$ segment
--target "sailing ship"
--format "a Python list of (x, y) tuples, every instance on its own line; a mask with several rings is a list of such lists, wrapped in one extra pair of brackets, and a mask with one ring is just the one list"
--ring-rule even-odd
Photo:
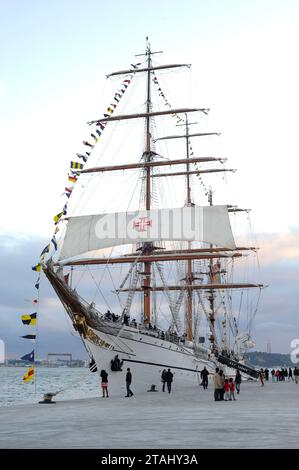
[[(147, 39), (145, 54), (138, 55), (140, 62), (126, 69), (107, 75), (109, 79), (125, 78), (124, 82), (145, 82), (146, 98), (135, 112), (113, 113), (124, 89), (114, 95), (115, 103), (104, 116), (88, 123), (94, 130), (94, 137), (109, 129), (108, 138), (118, 143), (113, 164), (104, 164), (108, 144), (99, 149), (98, 162), (95, 166), (89, 152), (78, 155), (87, 165), (73, 165), (75, 178), (81, 182), (78, 191), (90, 190), (86, 198), (78, 196), (76, 209), (60, 220), (65, 227), (58, 259), (53, 256), (43, 264), (43, 270), (81, 338), (90, 357), (92, 371), (106, 370), (109, 374), (109, 390), (118, 394), (124, 389), (126, 368), (133, 370), (133, 390), (145, 391), (160, 383), (162, 370), (170, 368), (174, 374), (174, 385), (179, 388), (199, 384), (201, 370), (206, 367), (212, 374), (216, 367), (226, 368), (226, 373), (231, 374), (237, 369), (247, 376), (258, 377), (258, 373), (244, 363), (243, 356), (246, 349), (254, 345), (250, 331), (257, 307), (247, 317), (247, 325), (241, 322), (232, 299), (235, 292), (241, 297), (250, 290), (261, 292), (262, 284), (233, 281), (232, 271), (236, 261), (247, 259), (247, 254), (256, 254), (256, 246), (236, 246), (230, 217), (243, 210), (233, 205), (213, 203), (213, 190), (205, 186), (204, 177), (235, 170), (225, 169), (223, 158), (196, 156), (192, 146), (193, 139), (218, 136), (217, 132), (191, 132), (190, 114), (195, 113), (206, 116), (210, 109), (194, 107), (171, 107), (160, 85), (159, 75), (187, 68), (189, 64), (158, 65), (153, 60), (153, 52)], [(82, 279), (84, 269), (94, 281), (96, 270), (107, 273), (105, 284), (95, 281), (95, 290), (101, 299), (97, 305), (94, 295), (88, 300), (78, 293), (79, 281), (74, 281), (77, 272)], [(118, 130), (123, 138), (127, 131), (123, 124), (133, 125), (133, 140), (137, 140), (137, 132), (141, 131), (142, 145), (140, 151), (120, 143), (115, 134)], [(166, 118), (171, 120), (184, 131), (174, 135), (162, 135)], [(197, 199), (193, 188), (202, 184), (207, 201)], [(105, 201), (112, 202), (125, 210), (112, 212), (104, 207)], [(171, 197), (158, 200), (166, 191), (182, 204), (170, 206)], [(90, 213), (89, 200), (102, 209)], [(171, 153), (166, 155), (164, 149), (173, 142)], [(119, 305), (111, 308), (113, 295)], [(82, 287), (90, 294), (86, 282)], [(129, 178), (130, 192), (125, 188)], [(135, 89), (130, 97), (135, 99)], [(118, 175), (115, 183), (113, 175)]]

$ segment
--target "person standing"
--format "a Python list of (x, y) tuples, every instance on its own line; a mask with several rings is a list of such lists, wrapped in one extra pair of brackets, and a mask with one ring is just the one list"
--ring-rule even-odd
[(280, 379), (280, 374), (279, 370), (276, 370), (275, 374), (276, 380), (277, 383)]
[(222, 381), (222, 379), (220, 375), (219, 374), (219, 368), (217, 368), (215, 369), (214, 378), (214, 400), (216, 401), (220, 401), (221, 397)]
[(165, 392), (166, 376), (167, 372), (165, 368), (162, 372), (161, 376), (162, 388), (162, 392)]
[(231, 379), (230, 377), (229, 382), (229, 388), (230, 392), (229, 397), (230, 402), (232, 400), (236, 400), (234, 393), (235, 391), (235, 384), (232, 377)]
[(288, 381), (293, 381), (293, 372), (291, 366), (288, 371)]
[(130, 387), (132, 382), (132, 374), (129, 367), (128, 369), (127, 367), (126, 380), (126, 385), (127, 393), (126, 397), (130, 397), (134, 395)]
[(225, 378), (224, 371), (221, 369), (220, 368), (219, 374), (221, 383), (220, 396), (220, 400), (223, 401), (224, 399), (224, 395), (225, 389), (224, 391)]
[(275, 382), (275, 370), (273, 369), (271, 370), (272, 382)]
[(294, 369), (293, 375), (294, 374), (295, 383), (298, 384), (299, 382), (299, 370), (296, 366)]
[(240, 372), (238, 369), (236, 372), (235, 381), (237, 394), (241, 393), (240, 392), (240, 386), (242, 381), (242, 377)]
[(202, 380), (202, 382), (203, 388), (204, 390), (208, 388), (208, 379), (209, 373), (205, 366), (204, 369), (201, 371), (200, 376)]
[(173, 380), (173, 374), (170, 369), (168, 369), (165, 375), (166, 385), (167, 383), (167, 388), (169, 395), (171, 392), (171, 388)]
[(230, 385), (228, 379), (225, 379), (224, 387), (225, 395), (224, 400), (227, 401), (229, 400), (230, 396)]
[(106, 395), (107, 399), (109, 397), (108, 392), (108, 374), (105, 370), (101, 370), (100, 376), (101, 378), (101, 385), (103, 396), (102, 394), (103, 399)]

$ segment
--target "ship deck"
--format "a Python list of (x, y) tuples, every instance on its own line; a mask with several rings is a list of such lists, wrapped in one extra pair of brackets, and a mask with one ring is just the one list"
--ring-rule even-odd
[(294, 383), (267, 383), (262, 388), (258, 382), (242, 383), (240, 395), (236, 395), (238, 401), (224, 402), (214, 402), (212, 385), (206, 392), (198, 387), (184, 391), (174, 389), (172, 393), (147, 393), (129, 398), (109, 397), (63, 401), (63, 396), (56, 396), (57, 404), (32, 404), (4, 407), (0, 409), (0, 448), (89, 448), (108, 449), (119, 448), (136, 449), (141, 448), (164, 449), (179, 448), (183, 449), (222, 448), (299, 448), (298, 420), (299, 416), (298, 402), (299, 386)]

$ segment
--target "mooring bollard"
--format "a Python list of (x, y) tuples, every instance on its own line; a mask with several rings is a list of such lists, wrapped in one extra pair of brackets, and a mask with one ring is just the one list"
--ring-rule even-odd
[(39, 404), (54, 404), (57, 403), (52, 401), (53, 396), (57, 395), (54, 393), (47, 393), (45, 394), (44, 395), (44, 399), (43, 401), (39, 401)]
[(158, 392), (158, 389), (157, 391), (155, 387), (157, 386), (154, 384), (152, 384), (151, 387), (151, 389), (147, 391), (150, 392)]

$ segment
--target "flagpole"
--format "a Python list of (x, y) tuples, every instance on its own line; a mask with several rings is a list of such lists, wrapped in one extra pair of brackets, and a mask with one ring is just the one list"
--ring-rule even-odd
[(39, 311), (40, 291), (40, 282), (39, 280), (39, 285), (37, 291), (37, 316), (35, 332), (36, 336), (35, 335), (34, 354), (34, 390), (35, 396), (37, 393), (37, 368), (36, 366), (38, 346), (38, 331), (39, 315)]

